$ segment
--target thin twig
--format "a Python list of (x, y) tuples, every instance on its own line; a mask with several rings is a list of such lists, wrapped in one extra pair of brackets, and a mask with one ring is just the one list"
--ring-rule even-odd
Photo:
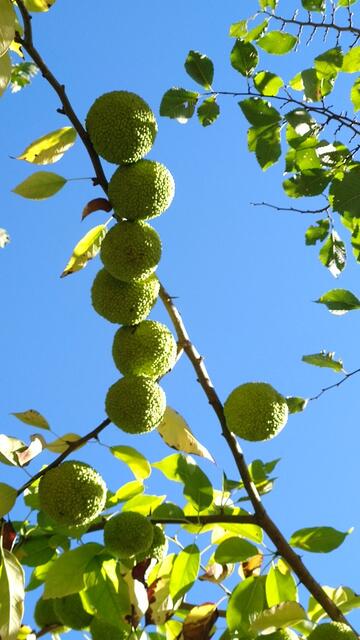
[(324, 29), (328, 31), (332, 29), (340, 33), (345, 32), (351, 33), (360, 36), (360, 28), (355, 27), (351, 24), (345, 25), (339, 25), (332, 21), (328, 22), (321, 21), (321, 22), (310, 20), (312, 19), (304, 20), (299, 20), (295, 18), (287, 18), (272, 13), (268, 11), (262, 11), (266, 15), (277, 21), (280, 21), (284, 24), (289, 24), (297, 26), (303, 28), (320, 29)]
[(294, 212), (302, 214), (315, 214), (315, 215), (327, 212), (330, 208), (330, 204), (319, 209), (307, 210), (291, 207), (281, 207), (270, 203), (264, 202), (251, 202), (250, 205), (257, 207), (263, 206), (279, 211)]
[(316, 395), (310, 398), (309, 397), (309, 401), (317, 400), (318, 399), (324, 394), (330, 390), (331, 390), (340, 386), (346, 381), (353, 376), (359, 373), (360, 373), (360, 368), (359, 368), (349, 373), (346, 373), (342, 379), (335, 383), (326, 387), (322, 388), (320, 392)]

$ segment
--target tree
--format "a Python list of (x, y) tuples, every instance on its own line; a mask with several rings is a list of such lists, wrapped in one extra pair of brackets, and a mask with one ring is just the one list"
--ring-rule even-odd
[[(166, 312), (162, 318), (176, 333), (178, 363), (163, 384), (187, 358), (201, 387), (202, 401), (211, 405), (226, 446), (228, 460), (223, 469), (211, 470), (209, 449), (221, 453), (219, 441), (194, 424), (199, 441), (191, 435), (183, 417), (170, 408), (158, 428), (164, 440), (164, 457), (146, 454), (155, 434), (133, 438), (110, 426), (110, 418), (102, 416), (98, 424), (78, 434), (63, 428), (53, 441), (48, 421), (35, 410), (14, 412), (16, 418), (43, 431), (29, 439), (3, 434), (0, 443), (1, 462), (9, 466), (6, 481), (0, 484), (0, 513), (3, 518), (0, 579), (0, 633), (2, 640), (40, 637), (50, 632), (56, 638), (68, 625), (79, 638), (81, 625), (95, 637), (120, 637), (205, 639), (211, 636), (253, 640), (277, 629), (288, 629), (269, 638), (311, 638), (314, 628), (331, 635), (337, 627), (319, 627), (336, 621), (341, 637), (357, 637), (351, 611), (359, 606), (359, 597), (351, 587), (322, 587), (303, 552), (323, 553), (335, 550), (349, 535), (330, 526), (293, 526), (289, 515), (284, 518), (293, 535), (285, 535), (264, 504), (273, 488), (277, 460), (245, 459), (241, 440), (230, 431), (222, 400), (180, 314), (176, 298), (161, 283), (159, 297)], [(221, 125), (227, 98), (235, 96), (247, 124), (248, 148), (264, 171), (285, 160), (284, 192), (289, 198), (319, 197), (314, 206), (270, 203), (271, 208), (316, 216), (304, 235), (308, 246), (320, 243), (319, 258), (333, 276), (338, 277), (346, 264), (346, 249), (338, 229), (340, 222), (350, 234), (350, 245), (358, 262), (358, 123), (354, 113), (359, 107), (358, 80), (347, 82), (360, 69), (358, 40), (360, 29), (355, 25), (352, 2), (340, 0), (337, 4), (314, 0), (293, 3), (293, 15), (285, 3), (260, 0), (252, 3), (252, 16), (244, 15), (229, 28), (233, 42), (230, 59), (240, 91), (213, 89), (214, 63), (206, 54), (191, 49), (185, 61), (185, 71), (200, 89), (170, 88), (161, 98), (160, 115), (185, 123), (196, 114), (201, 126)], [(46, 129), (17, 158), (37, 165), (52, 164), (77, 142), (81, 164), (89, 161), (93, 171), (80, 195), (86, 197), (83, 218), (102, 216), (102, 221), (82, 236), (62, 274), (68, 283), (98, 252), (109, 227), (120, 222), (108, 201), (108, 179), (114, 169), (103, 163), (79, 114), (60, 76), (47, 61), (46, 53), (37, 43), (37, 33), (56, 10), (61, 21), (61, 2), (52, 8), (41, 0), (0, 0), (0, 88), (22, 89), (39, 70), (45, 82), (36, 84), (41, 95), (50, 89), (56, 97), (61, 126)], [(60, 521), (58, 505), (65, 492), (61, 490), (56, 503), (58, 519), (51, 517), (45, 497), (47, 481), (57, 490), (64, 480), (59, 469), (75, 470), (62, 462), (80, 459), (98, 469), (100, 443), (114, 456), (106, 480), (108, 488), (106, 507), (88, 521)], [(171, 546), (157, 554), (147, 542), (138, 554), (118, 558), (112, 542), (104, 548), (102, 533), (113, 513), (139, 512), (150, 524), (164, 527)], [(289, 394), (285, 401), (290, 413), (300, 413), (298, 420), (306, 420), (305, 406), (352, 377), (359, 369), (345, 371), (342, 361), (326, 350), (302, 357), (307, 364), (330, 369), (340, 377), (310, 397)], [(39, 166), (18, 183), (13, 191), (27, 200), (45, 199), (59, 192), (71, 179)], [(348, 289), (331, 289), (316, 300), (337, 314), (360, 308), (360, 300)], [(218, 335), (228, 332), (228, 310), (222, 307), (219, 291), (212, 305)], [(77, 388), (71, 409), (77, 423), (86, 415), (85, 396)], [(96, 330), (102, 349), (114, 332), (97, 318)], [(26, 604), (42, 596), (33, 625), (28, 604), (23, 618), (24, 580), (27, 584)], [(278, 439), (262, 445), (245, 445), (243, 449), (267, 451), (278, 452)], [(281, 62), (296, 49), (301, 55), (300, 70)], [(12, 101), (25, 99), (36, 113), (32, 95), (35, 85), (19, 96), (4, 95)], [(16, 237), (8, 248), (6, 230), (0, 235), (5, 257), (16, 253)], [(117, 480), (121, 461), (129, 467), (133, 479), (124, 482)], [(225, 400), (233, 388), (247, 381), (242, 371), (223, 394)], [(153, 468), (164, 478), (157, 488), (148, 478)], [(202, 593), (196, 587), (198, 579), (217, 586)], [(239, 275), (221, 275), (229, 280), (233, 297)], [(158, 128), (167, 127), (168, 137), (175, 126), (161, 119)], [(299, 465), (305, 467), (308, 446), (305, 442)], [(260, 269), (268, 270), (268, 255), (263, 255)], [(24, 484), (16, 481), (24, 471), (30, 475)], [(27, 134), (21, 115), (21, 144)], [(67, 405), (72, 395), (63, 382)], [(266, 291), (257, 283), (253, 286), (266, 298)], [(205, 323), (204, 310), (200, 310), (199, 327)], [(248, 337), (256, 351), (257, 334)], [(92, 482), (101, 487), (101, 481), (90, 473)], [(106, 376), (104, 391), (114, 382)], [(85, 288), (79, 276), (77, 293)], [(146, 482), (156, 494), (145, 492)], [(82, 84), (79, 65), (76, 82)], [(351, 97), (344, 110), (344, 95)], [(200, 130), (190, 130), (194, 140)], [(186, 232), (180, 224), (175, 234)], [(191, 280), (183, 291), (191, 291)], [(188, 453), (200, 456), (199, 463)], [(104, 400), (95, 398), (97, 408)], [(219, 604), (219, 592), (226, 595)]]

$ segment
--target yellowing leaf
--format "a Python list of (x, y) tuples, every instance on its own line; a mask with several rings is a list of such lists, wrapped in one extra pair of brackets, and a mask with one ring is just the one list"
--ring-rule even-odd
[(264, 609), (256, 618), (250, 627), (250, 631), (254, 633), (259, 633), (266, 630), (275, 632), (276, 629), (292, 626), (302, 621), (307, 619), (306, 613), (302, 606), (298, 603), (293, 601), (287, 601), (267, 609)]
[(15, 33), (15, 27), (16, 15), (10, 0), (0, 0), (0, 18), (1, 16), (0, 25), (0, 57), (6, 53), (14, 39)]
[(43, 12), (48, 11), (55, 2), (55, 0), (24, 0), (24, 3), (29, 12)]
[(206, 603), (205, 604), (194, 606), (188, 614), (184, 622), (183, 629), (183, 634), (184, 640), (207, 640), (211, 637), (210, 633), (215, 622), (218, 617), (218, 611), (215, 603)]
[(5, 53), (0, 59), (0, 97), (4, 93), (9, 83), (11, 76), (11, 67), (12, 69), (11, 60), (9, 54)]
[(111, 447), (110, 450), (114, 457), (124, 462), (131, 470), (137, 480), (145, 480), (151, 475), (151, 467), (148, 461), (140, 452), (133, 448), (125, 445), (120, 445)]
[(62, 436), (51, 442), (46, 444), (47, 449), (54, 453), (60, 454), (67, 450), (70, 444), (80, 439), (81, 437), (80, 435), (73, 433), (67, 433)]
[(12, 487), (4, 483), (0, 483), (0, 517), (4, 516), (11, 510), (14, 505), (16, 501), (17, 495), (17, 491)]
[(198, 455), (214, 462), (214, 459), (210, 453), (195, 437), (182, 416), (170, 407), (167, 407), (163, 418), (157, 429), (159, 433), (168, 446), (181, 451)]
[(31, 409), (24, 412), (14, 413), (10, 414), (14, 416), (18, 419), (26, 424), (40, 428), (48, 430), (50, 429), (49, 424), (45, 418), (38, 411)]
[(170, 576), (165, 576), (159, 577), (148, 587), (149, 595), (149, 602), (150, 600), (149, 608), (147, 612), (147, 619), (149, 620), (149, 624), (159, 625), (164, 624), (171, 615), (174, 609), (174, 604), (169, 592)]
[(17, 159), (40, 165), (52, 164), (61, 159), (65, 152), (74, 144), (76, 137), (76, 131), (71, 127), (65, 127), (51, 132), (31, 143)]
[(16, 438), (9, 437), (3, 434), (0, 434), (0, 461), (1, 463), (13, 466), (17, 466), (18, 464), (17, 452), (26, 449), (26, 446), (24, 442)]
[(80, 270), (84, 268), (88, 262), (90, 260), (96, 256), (100, 249), (102, 241), (107, 233), (106, 225), (101, 224), (88, 231), (75, 247), (73, 251), (72, 255), (60, 277), (64, 277)]
[(47, 198), (54, 195), (66, 184), (67, 180), (61, 176), (56, 174), (56, 173), (44, 171), (40, 171), (31, 175), (13, 189), (13, 192), (25, 198), (36, 200), (46, 199)]
[(19, 631), (24, 611), (24, 572), (17, 558), (10, 552), (0, 547), (0, 637), (9, 640), (15, 640)]

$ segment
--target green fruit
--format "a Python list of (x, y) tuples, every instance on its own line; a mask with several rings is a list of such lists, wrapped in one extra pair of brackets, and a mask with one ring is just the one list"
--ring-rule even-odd
[(154, 275), (150, 276), (147, 280), (141, 281), (124, 282), (114, 278), (105, 269), (101, 269), (98, 273), (94, 280), (91, 292), (93, 306), (96, 312), (112, 323), (131, 325), (137, 324), (146, 318), (149, 314), (157, 299), (160, 287), (158, 279)]
[(158, 563), (163, 559), (167, 552), (168, 547), (168, 543), (162, 528), (160, 525), (153, 525), (153, 541), (151, 545), (147, 551), (141, 553), (136, 555), (136, 561), (137, 563), (141, 562), (146, 559), (155, 559)]
[(289, 630), (284, 629), (280, 629), (275, 632), (270, 634), (271, 635), (262, 635), (258, 636), (257, 640), (298, 640), (298, 636), (296, 634)]
[(34, 617), (35, 621), (39, 628), (43, 628), (52, 625), (61, 624), (61, 622), (55, 611), (54, 604), (56, 601), (56, 599), (45, 599), (41, 598), (37, 601), (34, 612)]
[(94, 617), (90, 625), (90, 629), (92, 640), (128, 640), (131, 636), (131, 630), (129, 626), (117, 627), (112, 625), (101, 619)]
[(123, 281), (142, 280), (147, 279), (155, 270), (161, 258), (161, 243), (160, 238), (156, 231), (150, 226), (145, 223), (135, 223), (121, 222), (112, 227), (105, 237), (102, 243), (100, 256), (105, 268), (113, 277)]
[(125, 91), (114, 91), (105, 94), (96, 99), (88, 112), (86, 120), (86, 126), (93, 145), (98, 154), (109, 162), (117, 164), (137, 162), (149, 152), (154, 142), (157, 131), (157, 125), (155, 117), (148, 104), (139, 96), (133, 93)]
[(336, 622), (331, 622), (318, 625), (310, 634), (308, 637), (308, 640), (355, 640), (358, 638), (351, 629), (346, 625), (342, 623)]
[(224, 405), (224, 411), (228, 429), (245, 440), (258, 441), (267, 440), (277, 435), (286, 424), (288, 417), (288, 407), (285, 398), (281, 395), (270, 385), (266, 383), (256, 382), (241, 385), (233, 390), (227, 399)]
[(83, 525), (88, 524), (95, 519), (105, 506), (107, 489), (104, 480), (92, 467), (85, 463), (76, 461), (67, 461), (54, 468), (50, 469), (41, 478), (39, 484), (39, 499), (41, 509), (57, 523), (68, 525)]
[(166, 397), (164, 391), (157, 383), (147, 376), (136, 376), (130, 375), (122, 378), (110, 387), (107, 394), (105, 404), (107, 415), (114, 424), (126, 432), (136, 434), (147, 432), (153, 430), (161, 420), (164, 414), (166, 406)]
[(124, 375), (128, 374), (139, 375), (143, 374), (155, 379), (159, 378), (169, 371), (175, 364), (177, 352), (177, 346), (172, 334), (165, 325), (155, 321), (147, 320), (133, 327), (123, 327), (116, 332), (113, 344), (113, 356), (115, 364), (120, 371)]
[(131, 557), (138, 553), (144, 552), (149, 549), (153, 541), (154, 533), (154, 528), (150, 521), (144, 516), (139, 513), (130, 511), (125, 511), (116, 515), (106, 522), (104, 529), (104, 544), (115, 556), (123, 559)]
[(117, 215), (130, 220), (149, 219), (157, 216), (164, 212), (171, 204), (174, 194), (175, 186), (173, 178), (168, 169), (160, 163), (148, 160), (141, 160), (135, 164), (120, 167), (116, 170), (109, 183), (109, 198)]
[(72, 629), (80, 630), (89, 626), (93, 617), (92, 615), (87, 612), (84, 608), (81, 597), (79, 593), (75, 593), (61, 598), (56, 598), (54, 604), (55, 613), (62, 624)]

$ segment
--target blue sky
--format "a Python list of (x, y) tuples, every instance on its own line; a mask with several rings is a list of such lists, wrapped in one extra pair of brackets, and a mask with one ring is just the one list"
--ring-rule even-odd
[[(220, 397), (224, 400), (234, 387), (248, 381), (267, 381), (285, 395), (314, 396), (322, 387), (337, 381), (335, 373), (301, 363), (301, 356), (322, 350), (335, 351), (349, 371), (360, 366), (357, 344), (358, 318), (356, 312), (337, 318), (312, 301), (336, 285), (359, 294), (359, 269), (352, 257), (338, 284), (320, 263), (316, 250), (304, 246), (304, 231), (319, 218), (252, 207), (251, 202), (267, 201), (283, 206), (295, 205), (281, 192), (283, 162), (263, 174), (246, 147), (246, 125), (235, 98), (220, 98), (221, 116), (216, 124), (204, 130), (195, 120), (184, 125), (159, 117), (159, 133), (149, 158), (163, 162), (175, 176), (176, 196), (170, 210), (152, 222), (163, 240), (163, 257), (157, 274), (176, 300), (193, 342), (201, 352)], [(0, 277), (2, 296), (2, 433), (28, 439), (31, 431), (8, 414), (34, 407), (45, 415), (56, 433), (86, 433), (104, 418), (104, 394), (118, 376), (110, 354), (115, 327), (93, 312), (90, 302), (90, 286), (101, 264), (97, 258), (83, 271), (64, 279), (59, 278), (75, 244), (89, 228), (106, 220), (106, 214), (96, 213), (81, 224), (81, 210), (88, 200), (102, 193), (88, 181), (70, 182), (56, 197), (37, 203), (13, 195), (10, 190), (34, 171), (30, 165), (13, 159), (34, 139), (68, 123), (56, 110), (60, 103), (39, 75), (28, 89), (14, 95), (7, 93), (0, 102), (1, 126), (1, 226), (9, 231), (12, 241), (0, 254)], [(140, 0), (128, 4), (109, 0), (99, 8), (92, 2), (60, 0), (49, 13), (36, 15), (33, 20), (35, 42), (55, 75), (65, 85), (77, 114), (83, 119), (94, 99), (106, 91), (125, 89), (141, 94), (158, 114), (161, 97), (172, 84), (198, 90), (182, 65), (190, 48), (206, 53), (214, 61), (216, 90), (246, 91), (245, 80), (231, 68), (228, 57), (233, 43), (227, 34), (230, 24), (248, 15), (239, 2), (199, 0), (186, 6)], [(355, 531), (333, 555), (308, 555), (306, 560), (320, 582), (331, 586), (346, 585), (359, 590), (357, 569), (359, 512), (357, 496), (357, 381), (356, 377), (309, 405), (305, 412), (291, 417), (283, 433), (269, 443), (243, 445), (247, 460), (281, 458), (274, 492), (264, 499), (266, 507), (286, 535), (305, 526), (330, 525), (344, 531), (355, 525)], [(183, 415), (199, 439), (213, 452), (217, 466), (205, 462), (202, 467), (220, 489), (222, 468), (232, 478), (236, 472), (215, 418), (185, 357), (163, 383), (169, 404)], [(106, 450), (92, 444), (76, 455), (95, 465), (113, 490), (131, 478), (126, 468), (114, 461)], [(102, 438), (105, 443), (134, 445), (154, 462), (171, 453), (156, 434), (133, 438), (110, 426)], [(88, 159), (79, 141), (52, 170), (68, 178), (92, 176)], [(278, 65), (287, 80), (307, 64), (306, 57), (330, 47), (329, 43), (274, 61), (264, 55), (259, 68)], [(172, 495), (172, 486), (155, 470), (147, 492)], [(25, 480), (24, 474), (2, 466), (0, 480), (16, 486)], [(150, 317), (170, 324), (159, 301)], [(27, 469), (32, 473), (51, 458), (45, 454)], [(250, 12), (257, 4), (252, 0), (247, 3)], [(108, 178), (115, 168), (106, 164)], [(312, 200), (299, 205), (312, 208)], [(220, 595), (210, 590), (210, 598)], [(323, 201), (314, 199), (315, 208)]]

